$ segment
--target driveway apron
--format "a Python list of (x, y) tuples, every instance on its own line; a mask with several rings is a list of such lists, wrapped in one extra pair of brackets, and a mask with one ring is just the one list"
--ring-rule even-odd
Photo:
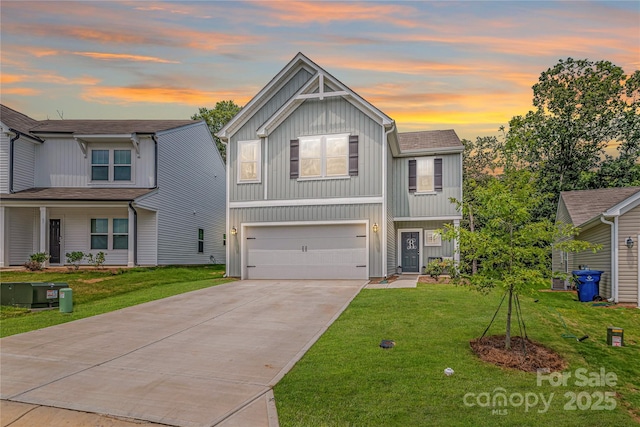
[(0, 339), (1, 380), (0, 397), (6, 400), (108, 415), (177, 426), (197, 426), (232, 425), (234, 416), (268, 397), (272, 388), (341, 313), (364, 285), (363, 281), (248, 281), (230, 283), (184, 294), (40, 330)]

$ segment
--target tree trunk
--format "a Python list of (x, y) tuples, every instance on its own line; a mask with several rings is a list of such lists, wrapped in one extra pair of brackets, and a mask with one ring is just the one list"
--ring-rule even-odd
[(507, 314), (506, 332), (505, 343), (505, 349), (511, 349), (511, 328), (512, 308), (513, 286), (511, 285), (509, 289), (508, 311)]

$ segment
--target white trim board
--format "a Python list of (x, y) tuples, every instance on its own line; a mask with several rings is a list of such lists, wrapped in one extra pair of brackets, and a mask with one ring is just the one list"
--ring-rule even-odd
[(340, 198), (308, 199), (294, 199), (272, 200), (241, 201), (237, 202), (229, 202), (227, 206), (231, 209), (243, 208), (266, 207), (299, 206), (307, 206), (312, 205), (316, 206), (325, 205), (348, 205), (371, 204), (383, 204), (383, 197), (375, 197)]

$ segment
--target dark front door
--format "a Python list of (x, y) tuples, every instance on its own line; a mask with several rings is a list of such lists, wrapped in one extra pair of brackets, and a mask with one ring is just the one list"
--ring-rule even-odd
[(419, 272), (419, 232), (401, 232), (401, 241), (402, 249), (401, 253), (402, 257), (402, 272)]
[(60, 245), (61, 223), (60, 219), (50, 219), (50, 232), (49, 241), (50, 243), (49, 247), (50, 263), (55, 264), (60, 264)]

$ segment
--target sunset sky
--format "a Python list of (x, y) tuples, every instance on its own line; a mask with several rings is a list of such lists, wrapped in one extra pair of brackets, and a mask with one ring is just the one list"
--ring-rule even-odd
[(477, 136), (493, 134), (513, 116), (531, 110), (532, 89), (541, 72), (567, 57), (610, 60), (630, 74), (640, 68), (640, 2), (518, 2), (430, 2), (426, 1), (392, 2), (261, 1), (243, 2), (207, 1), (183, 2), (135, 1), (1, 1), (1, 102), (36, 119), (114, 118), (188, 118), (202, 106), (212, 108), (217, 101), (231, 99), (242, 106), (300, 51), (395, 120), (400, 131), (454, 128), (460, 137), (473, 139)]

